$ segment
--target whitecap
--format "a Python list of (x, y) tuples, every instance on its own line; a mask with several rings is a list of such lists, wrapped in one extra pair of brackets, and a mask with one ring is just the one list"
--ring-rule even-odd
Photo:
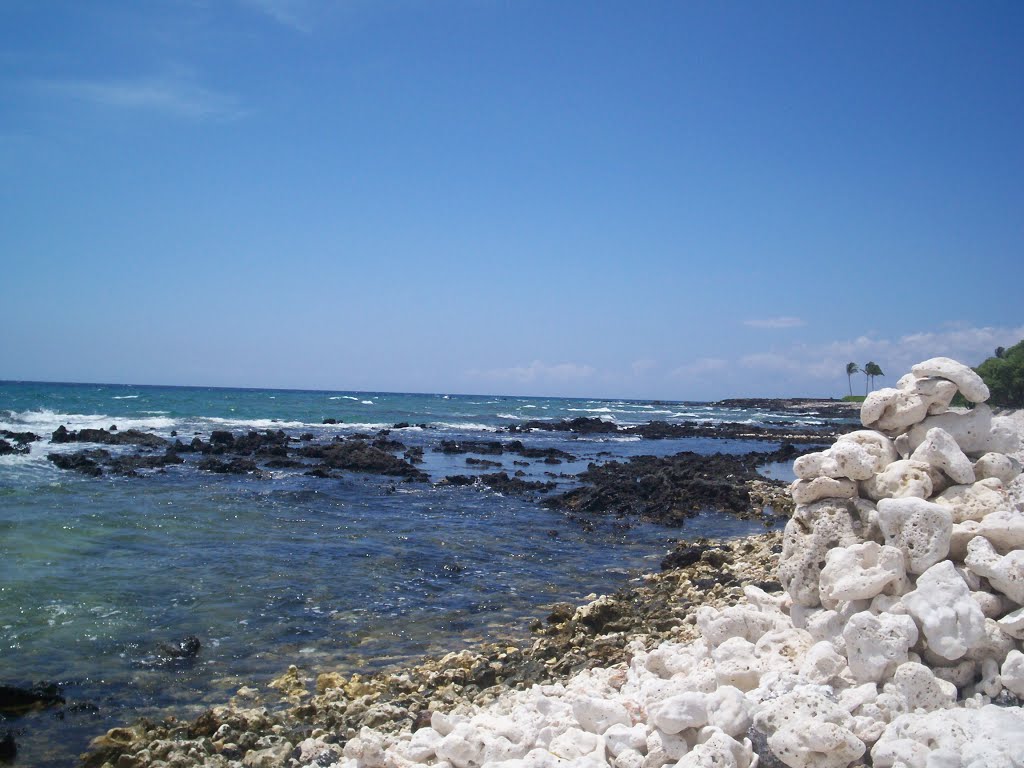
[(345, 399), (355, 401), (359, 401), (359, 398), (351, 396), (334, 396), (327, 398), (330, 400), (336, 400)]
[(136, 399), (140, 396), (136, 394), (137, 395), (116, 396), (112, 396), (112, 399), (117, 400)]
[(517, 415), (513, 414), (504, 414), (500, 413), (495, 416), (500, 419), (513, 420), (519, 421), (521, 417)]
[(361, 400), (360, 403), (366, 405), (374, 405), (375, 403), (371, 400)]
[(205, 421), (213, 425), (241, 428), (258, 429), (303, 428), (322, 425), (298, 421), (284, 421), (273, 419), (236, 419), (217, 417), (206, 417), (196, 420), (200, 422)]
[(103, 414), (78, 414), (57, 412), (47, 409), (34, 410), (8, 413), (8, 421), (0, 421), (0, 429), (7, 429), (11, 431), (31, 431), (44, 436), (50, 434), (61, 425), (72, 431), (88, 428), (95, 429), (105, 429), (116, 423), (119, 429), (158, 430), (172, 429), (178, 422), (173, 418), (146, 418), (114, 416)]
[(481, 431), (492, 432), (497, 430), (493, 426), (479, 423), (461, 423), (435, 422), (430, 426), (443, 429), (447, 429), (469, 431)]

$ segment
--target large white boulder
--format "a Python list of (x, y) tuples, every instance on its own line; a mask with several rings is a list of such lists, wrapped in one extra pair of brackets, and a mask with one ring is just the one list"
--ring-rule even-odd
[(979, 375), (969, 367), (948, 357), (935, 357), (912, 366), (911, 370), (914, 376), (921, 379), (929, 377), (939, 377), (953, 382), (966, 399), (974, 403), (980, 403), (986, 401), (990, 395), (988, 387)]
[(1014, 458), (1001, 453), (989, 452), (980, 457), (974, 464), (975, 475), (978, 480), (993, 478), (998, 479), (1005, 484), (1009, 484), (1021, 474), (1021, 463)]
[(819, 577), (819, 593), (822, 605), (829, 609), (842, 601), (870, 599), (889, 588), (900, 586), (905, 578), (904, 559), (902, 551), (894, 547), (880, 545), (872, 540), (864, 543), (832, 548), (827, 554), (826, 564)]
[(934, 487), (930, 471), (930, 465), (926, 462), (906, 459), (894, 461), (873, 477), (859, 484), (864, 496), (874, 501), (889, 498), (901, 498), (914, 497), (924, 499), (931, 497)]
[(970, 571), (987, 579), (993, 587), (1019, 605), (1024, 605), (1024, 550), (1014, 550), (1005, 555), (1001, 556), (984, 536), (977, 536), (968, 543), (965, 564)]
[(908, 448), (912, 451), (925, 439), (929, 429), (940, 428), (950, 434), (964, 453), (981, 455), (987, 452), (994, 451), (1006, 453), (989, 447), (992, 438), (993, 420), (991, 408), (984, 404), (979, 404), (964, 413), (952, 412), (928, 417), (919, 423), (914, 424), (907, 433)]
[(811, 504), (797, 506), (792, 517), (785, 526), (783, 537), (783, 550), (780, 556), (778, 574), (780, 582), (797, 604), (813, 607), (819, 604), (819, 574), (828, 552), (834, 547), (855, 544), (861, 541), (857, 531), (861, 526), (856, 507), (853, 503), (837, 499), (828, 499)]
[(767, 744), (777, 758), (792, 768), (844, 768), (865, 754), (866, 746), (853, 732), (854, 720), (850, 713), (821, 693), (812, 689), (798, 689), (767, 701), (754, 718), (754, 726), (768, 735)]
[(876, 473), (881, 471), (888, 465), (900, 457), (891, 438), (875, 430), (856, 430), (839, 436), (836, 441), (836, 445), (842, 443), (851, 442), (858, 445), (872, 456), (873, 460), (872, 470)]
[(904, 554), (906, 570), (910, 573), (920, 574), (947, 556), (952, 529), (952, 516), (947, 507), (917, 498), (881, 499), (877, 505), (879, 525), (887, 544), (899, 548)]
[(950, 510), (954, 523), (961, 523), (967, 520), (981, 521), (991, 514), (1009, 509), (1010, 505), (1009, 497), (1002, 482), (996, 478), (986, 478), (970, 485), (956, 485), (946, 489), (933, 499), (935, 503), (945, 506)]
[(917, 627), (912, 617), (888, 613), (874, 614), (868, 611), (863, 611), (852, 616), (844, 628), (842, 634), (845, 641), (850, 670), (854, 678), (860, 683), (885, 681), (891, 677), (897, 667), (909, 660), (909, 649), (917, 642), (919, 635)]
[(932, 428), (926, 433), (925, 438), (911, 454), (910, 459), (927, 463), (943, 472), (955, 482), (961, 484), (969, 484), (975, 482), (975, 474), (973, 464), (949, 433), (940, 428)]
[(945, 659), (955, 660), (960, 658), (985, 636), (985, 617), (980, 606), (972, 597), (969, 587), (957, 572), (951, 560), (943, 560), (922, 573), (917, 581), (915, 590), (903, 595), (901, 602), (916, 621), (928, 645), (929, 650)]
[(876, 473), (876, 457), (858, 442), (853, 441), (837, 442), (825, 451), (803, 455), (794, 461), (793, 469), (798, 478), (804, 480), (812, 480), (819, 477), (856, 480), (866, 480)]
[(799, 479), (793, 482), (788, 489), (796, 505), (811, 504), (822, 499), (839, 498), (852, 498), (857, 496), (857, 483), (852, 479), (821, 476), (813, 479)]
[(892, 388), (883, 388), (869, 393), (862, 404), (861, 415), (862, 424), (866, 427), (894, 435), (923, 420), (927, 415), (931, 402), (927, 397), (919, 393)]
[(877, 768), (942, 768), (957, 766), (965, 768), (1019, 768), (1024, 750), (1024, 723), (1019, 708), (1014, 709), (988, 705), (978, 708), (955, 708), (923, 713), (902, 714), (886, 727), (882, 735), (871, 750), (872, 764)]

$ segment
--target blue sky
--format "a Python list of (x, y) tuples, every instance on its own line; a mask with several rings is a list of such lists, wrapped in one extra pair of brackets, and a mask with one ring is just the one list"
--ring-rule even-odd
[(951, 3), (534, 2), (530, 0), (153, 0), (145, 3), (7, 0), (0, 5), (0, 251), (5, 323), (0, 328), (0, 378), (209, 385), (701, 399), (750, 395), (843, 395), (847, 361), (880, 363), (891, 382), (917, 360), (943, 353), (972, 364), (1024, 337), (1024, 6), (1017, 2)]

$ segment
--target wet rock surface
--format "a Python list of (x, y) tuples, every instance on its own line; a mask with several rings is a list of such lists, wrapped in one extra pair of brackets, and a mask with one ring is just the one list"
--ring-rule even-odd
[[(760, 512), (752, 501), (750, 484), (759, 482), (762, 489), (766, 486), (756, 469), (763, 464), (791, 459), (800, 453), (794, 446), (787, 445), (774, 452), (737, 455), (715, 454), (708, 456), (686, 451), (669, 457), (638, 456), (627, 462), (613, 462), (591, 467), (576, 477), (583, 485), (545, 501), (545, 505), (579, 514), (609, 514), (621, 517), (633, 517), (669, 525), (678, 525), (701, 510), (713, 509), (743, 516), (752, 516)], [(789, 505), (781, 493), (777, 495), (778, 513), (784, 512)]]
[[(580, 417), (557, 422), (538, 420), (531, 420), (505, 428), (510, 432), (551, 431), (570, 432), (582, 435), (612, 435), (637, 436), (644, 439), (703, 438), (766, 440), (793, 443), (814, 442), (833, 439), (839, 435), (857, 428), (856, 420), (857, 412), (855, 405), (841, 401), (824, 401), (800, 399), (748, 399), (719, 401), (712, 405), (727, 408), (761, 409), (791, 413), (793, 417), (791, 421), (769, 426), (722, 422), (718, 423), (692, 422), (673, 423), (655, 420), (642, 425), (624, 426), (595, 417)], [(808, 423), (811, 418), (818, 423)]]
[(510, 629), (507, 638), (483, 643), (475, 648), (423, 660), (417, 664), (369, 674), (356, 670), (312, 670), (293, 666), (262, 690), (242, 688), (230, 703), (210, 709), (192, 721), (142, 721), (130, 727), (116, 728), (95, 739), (83, 765), (91, 767), (147, 764), (155, 759), (179, 766), (330, 765), (342, 759), (344, 748), (367, 727), (388, 735), (428, 728), (435, 714), (452, 712), (467, 704), (485, 705), (506, 691), (525, 691), (535, 684), (557, 683), (586, 670), (626, 664), (639, 647), (654, 649), (663, 641), (686, 642), (698, 636), (697, 611), (701, 605), (727, 607), (742, 599), (744, 587), (770, 581), (780, 547), (781, 535), (775, 532), (740, 540), (680, 542), (679, 548), (720, 554), (641, 578), (610, 596), (591, 596), (583, 604), (555, 603), (528, 628)]

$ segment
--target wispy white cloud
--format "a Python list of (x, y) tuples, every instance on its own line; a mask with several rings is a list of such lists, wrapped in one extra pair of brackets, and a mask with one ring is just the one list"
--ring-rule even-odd
[(242, 4), (266, 15), (279, 24), (305, 34), (311, 34), (314, 28), (314, 4), (309, 0), (239, 0)]
[(692, 362), (681, 365), (672, 370), (669, 375), (673, 378), (692, 378), (725, 369), (729, 364), (727, 360), (719, 358), (700, 358)]
[(744, 320), (743, 324), (749, 327), (763, 329), (783, 329), (800, 327), (806, 324), (802, 318), (787, 316), (779, 317)]
[(52, 93), (109, 108), (157, 112), (189, 120), (230, 120), (242, 116), (243, 112), (237, 99), (233, 96), (178, 79), (166, 78), (150, 78), (133, 80), (80, 80), (46, 81), (39, 83), (40, 87)]
[(861, 365), (868, 361), (877, 362), (889, 376), (897, 377), (908, 371), (914, 363), (936, 356), (947, 356), (973, 366), (992, 355), (997, 346), (1012, 346), (1024, 337), (1024, 325), (1007, 327), (986, 326), (982, 327), (952, 326), (938, 331), (913, 333), (893, 338), (874, 335), (863, 335), (853, 339), (838, 340), (822, 344), (804, 344), (743, 356), (739, 362), (743, 367), (753, 370), (786, 373), (813, 379), (828, 379), (845, 378), (845, 367), (848, 362), (856, 362)]
[(568, 362), (549, 364), (539, 360), (535, 360), (527, 365), (482, 370), (474, 369), (466, 372), (468, 376), (495, 381), (506, 381), (525, 384), (540, 382), (562, 382), (575, 381), (590, 378), (596, 373), (596, 369), (589, 365)]
[(659, 363), (653, 359), (646, 358), (633, 361), (629, 368), (634, 376), (641, 376), (646, 375), (657, 369)]

